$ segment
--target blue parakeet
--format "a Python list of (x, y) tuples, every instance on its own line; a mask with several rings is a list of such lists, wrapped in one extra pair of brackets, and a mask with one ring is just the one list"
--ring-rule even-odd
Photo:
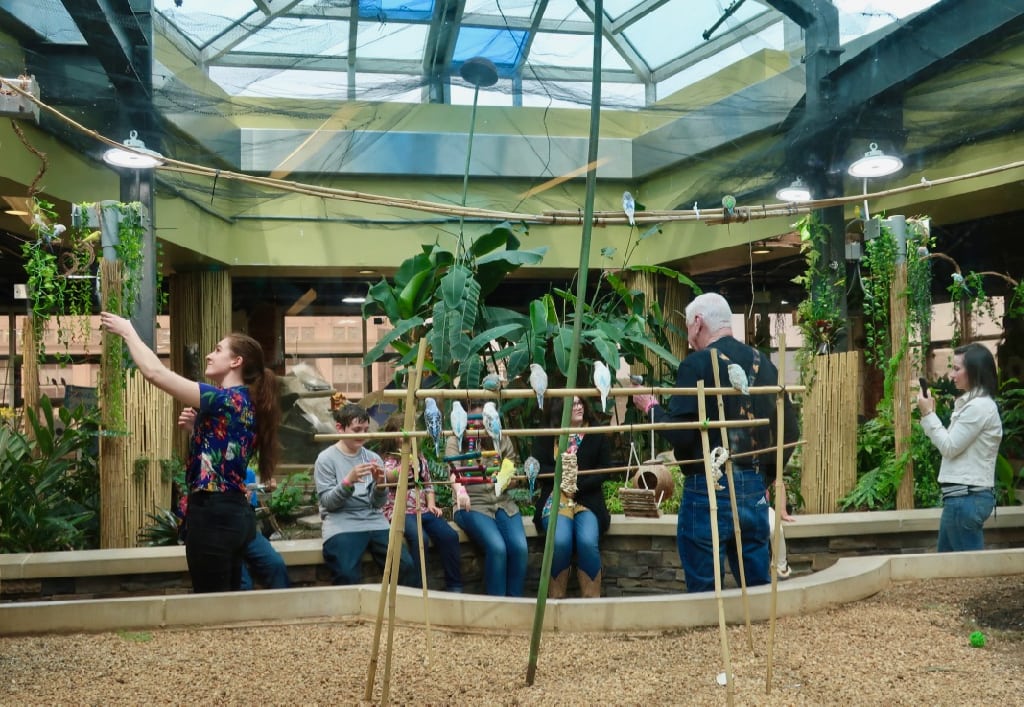
[(494, 486), (495, 484), (494, 492), (496, 496), (500, 496), (503, 491), (507, 488), (509, 483), (515, 474), (515, 465), (511, 458), (505, 458), (502, 462), (499, 470), (495, 477)]
[(453, 401), (450, 417), (451, 430), (458, 443), (458, 450), (462, 449), (463, 436), (468, 426), (468, 414), (459, 401)]
[(433, 398), (428, 397), (425, 400), (424, 420), (427, 432), (433, 440), (435, 445), (435, 454), (440, 455), (441, 450), (442, 430), (442, 416), (436, 402)]
[(634, 219), (635, 213), (635, 200), (629, 191), (625, 191), (622, 196), (622, 205), (629, 224), (632, 227), (635, 223)]
[(548, 384), (548, 376), (542, 367), (536, 363), (531, 363), (530, 368), (529, 383), (536, 395), (539, 409), (543, 409), (543, 400)]
[(529, 484), (530, 497), (533, 497), (535, 487), (535, 483), (538, 477), (540, 469), (539, 461), (535, 457), (531, 456), (524, 461), (523, 469)]
[(489, 373), (481, 380), (481, 387), (487, 391), (494, 392), (501, 390), (504, 384), (504, 380), (496, 373)]
[(593, 377), (593, 381), (601, 396), (601, 413), (605, 412), (607, 399), (611, 386), (611, 374), (606, 364), (599, 360), (594, 362)]
[(961, 289), (968, 296), (972, 295), (971, 289), (967, 286), (965, 279), (962, 274), (958, 272), (954, 272), (952, 275), (952, 279), (955, 285)]
[(493, 401), (488, 401), (484, 403), (482, 411), (482, 420), (484, 428), (494, 443), (494, 450), (500, 450), (501, 434), (502, 432), (499, 414)]

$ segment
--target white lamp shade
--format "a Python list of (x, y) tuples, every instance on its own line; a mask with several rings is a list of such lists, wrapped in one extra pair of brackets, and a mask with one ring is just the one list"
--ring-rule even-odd
[(887, 176), (901, 170), (904, 164), (901, 159), (893, 155), (887, 155), (879, 149), (877, 143), (872, 142), (869, 146), (869, 151), (861, 158), (852, 163), (848, 169), (848, 173), (855, 178), (871, 178)]
[(788, 202), (800, 202), (809, 201), (813, 198), (808, 187), (804, 184), (800, 178), (796, 178), (790, 186), (779, 189), (776, 193), (778, 199)]
[(113, 166), (130, 169), (152, 169), (164, 163), (163, 156), (156, 152), (147, 148), (142, 140), (138, 139), (138, 132), (132, 129), (128, 138), (123, 142), (124, 148), (118, 147), (108, 149), (103, 155), (104, 162)]

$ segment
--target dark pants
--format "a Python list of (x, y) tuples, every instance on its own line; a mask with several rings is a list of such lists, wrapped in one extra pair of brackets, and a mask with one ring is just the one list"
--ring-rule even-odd
[[(332, 575), (332, 583), (336, 585), (349, 585), (362, 583), (362, 557), (365, 551), (369, 550), (375, 562), (382, 570), (385, 566), (389, 539), (389, 530), (374, 530), (337, 533), (324, 541), (322, 551), (325, 561)], [(398, 583), (407, 586), (412, 586), (412, 558), (403, 540), (401, 548)]]
[[(445, 590), (461, 592), (463, 587), (461, 568), (461, 548), (458, 534), (444, 519), (427, 512), (422, 512), (421, 517), (424, 534), (430, 538), (430, 542), (438, 550), (445, 577)], [(405, 519), (405, 536), (409, 543), (413, 569), (411, 586), (421, 588), (421, 572), (419, 559), (419, 537), (417, 531), (416, 513), (409, 513)]]
[(196, 491), (189, 495), (187, 515), (187, 532), (185, 542), (187, 563), (195, 593), (239, 590), (241, 582), (241, 570), (245, 548), (257, 534), (254, 514), (244, 494), (240, 492), (206, 492)]

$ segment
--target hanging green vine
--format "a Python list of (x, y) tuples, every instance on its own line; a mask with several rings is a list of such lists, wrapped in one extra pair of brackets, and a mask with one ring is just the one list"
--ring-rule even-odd
[[(138, 202), (116, 204), (119, 213), (117, 242), (114, 247), (117, 258), (121, 265), (121, 287), (107, 286), (103, 309), (127, 318), (133, 316), (140, 298), (144, 264), (143, 249), (145, 230), (142, 214), (142, 205)], [(119, 337), (104, 337), (105, 354), (110, 378), (104, 382), (105, 389), (105, 402), (108, 406), (105, 422), (109, 429), (120, 430), (125, 427), (123, 404), (126, 373), (129, 369), (131, 360), (124, 341)]]
[(907, 308), (910, 327), (910, 338), (917, 342), (915, 350), (919, 370), (928, 370), (927, 357), (931, 342), (931, 330), (933, 309), (932, 290), (933, 273), (931, 259), (925, 257), (934, 246), (935, 239), (931, 236), (927, 218), (907, 219)]
[(795, 277), (792, 282), (803, 286), (807, 295), (797, 307), (797, 323), (803, 335), (803, 345), (796, 355), (801, 374), (801, 378), (805, 385), (809, 385), (810, 363), (814, 356), (829, 352), (834, 346), (845, 325), (840, 310), (840, 293), (845, 284), (843, 277), (836, 280), (829, 275), (822, 261), (822, 255), (830, 237), (830, 229), (812, 214), (793, 225), (801, 236), (801, 251), (804, 255), (807, 266), (805, 274)]
[(62, 365), (71, 362), (70, 346), (73, 341), (88, 344), (90, 332), (89, 318), (93, 310), (93, 280), (90, 269), (95, 260), (95, 236), (80, 229), (69, 230), (57, 221), (58, 215), (53, 204), (34, 197), (31, 202), (33, 220), (30, 227), (37, 240), (23, 243), (22, 252), (27, 278), (31, 318), (35, 336), (37, 359), (42, 363), (46, 359), (45, 334), (49, 322), (56, 321), (58, 341), (64, 348), (54, 355)]
[(897, 248), (895, 238), (891, 230), (883, 224), (879, 228), (879, 235), (865, 241), (864, 254), (861, 264), (861, 281), (863, 289), (863, 304), (865, 335), (865, 360), (870, 365), (881, 368), (886, 364), (892, 347), (889, 324), (891, 313), (890, 292), (895, 273), (896, 252)]

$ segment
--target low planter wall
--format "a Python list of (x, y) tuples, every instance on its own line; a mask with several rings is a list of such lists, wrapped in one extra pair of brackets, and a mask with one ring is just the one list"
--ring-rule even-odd
[[(8, 555), (0, 555), (0, 601), (60, 600), (188, 593), (190, 589), (183, 547), (167, 547)], [(796, 522), (784, 524), (791, 565), (796, 575), (822, 570), (842, 557), (934, 552), (940, 509), (798, 516)], [(610, 597), (665, 594), (685, 591), (675, 540), (676, 518), (643, 519), (615, 516), (608, 534), (602, 540), (603, 594)], [(294, 586), (319, 586), (331, 583), (322, 559), (319, 539), (275, 542), (287, 565)], [(1002, 508), (987, 522), (986, 545), (988, 549), (1024, 547), (1024, 508)], [(466, 592), (483, 593), (483, 555), (463, 535), (462, 564)], [(544, 538), (537, 537), (531, 521), (524, 520), (530, 549), (526, 595), (536, 596)], [(431, 589), (442, 589), (443, 578), (436, 552), (427, 549), (428, 583)], [(379, 582), (382, 575), (368, 555), (363, 565), (367, 584)], [(570, 597), (575, 591), (575, 578), (570, 582)]]

